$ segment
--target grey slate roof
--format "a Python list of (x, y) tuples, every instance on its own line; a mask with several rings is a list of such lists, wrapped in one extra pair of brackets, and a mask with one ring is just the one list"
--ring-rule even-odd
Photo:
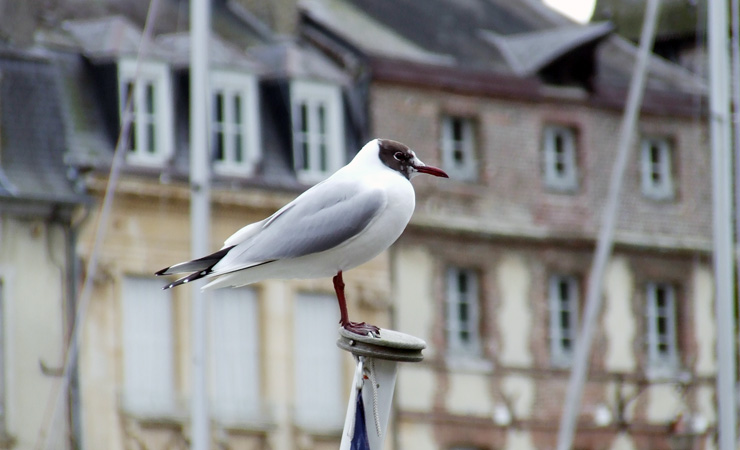
[(45, 58), (27, 53), (0, 51), (0, 203), (6, 206), (7, 202), (44, 202), (71, 205), (86, 201), (86, 197), (75, 189), (74, 175), (64, 161), (68, 148), (67, 127), (60, 99), (59, 82), (60, 78), (56, 67)]
[[(422, 63), (444, 67), (523, 78), (531, 75), (544, 66), (585, 44), (601, 41), (596, 56), (596, 82), (608, 85), (627, 86), (635, 59), (635, 47), (612, 33), (609, 24), (579, 25), (554, 12), (537, 0), (509, 1), (505, 0), (304, 0), (299, 4), (306, 18), (341, 38), (358, 51), (368, 56)], [(688, 71), (654, 56), (650, 62), (648, 88), (657, 90), (701, 93), (705, 91), (704, 82)]]

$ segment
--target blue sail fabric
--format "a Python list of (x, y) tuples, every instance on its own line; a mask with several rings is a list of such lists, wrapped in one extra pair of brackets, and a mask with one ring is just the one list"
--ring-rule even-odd
[(368, 438), (367, 429), (365, 418), (364, 404), (363, 400), (362, 391), (360, 390), (357, 395), (355, 418), (355, 425), (354, 434), (351, 443), (350, 450), (370, 450)]

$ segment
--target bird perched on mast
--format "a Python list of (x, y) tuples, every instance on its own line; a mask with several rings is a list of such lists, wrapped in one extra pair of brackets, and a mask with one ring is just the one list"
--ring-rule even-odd
[(379, 328), (362, 322), (358, 323), (349, 321), (344, 292), (343, 272), (363, 264), (381, 253), (397, 240), (409, 222), (415, 207), (415, 194), (409, 179), (420, 173), (448, 178), (447, 174), (440, 169), (424, 164), (408, 146), (392, 140), (376, 139), (366, 144), (350, 163), (340, 169), (327, 179), (309, 189), (268, 218), (244, 227), (227, 239), (220, 250), (204, 257), (174, 265), (158, 271), (156, 275), (185, 273), (189, 274), (165, 286), (165, 290), (202, 278), (212, 279), (203, 289), (243, 286), (267, 279), (287, 279), (332, 277), (340, 309), (340, 325), (349, 331), (363, 335), (370, 333), (378, 336)]

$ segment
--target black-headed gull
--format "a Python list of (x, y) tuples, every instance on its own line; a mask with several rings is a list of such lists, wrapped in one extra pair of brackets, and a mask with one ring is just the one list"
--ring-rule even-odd
[(205, 277), (212, 279), (203, 289), (243, 286), (267, 279), (287, 279), (332, 277), (340, 309), (340, 325), (349, 331), (363, 335), (370, 333), (378, 335), (380, 329), (371, 325), (349, 321), (344, 293), (342, 273), (374, 258), (396, 241), (407, 225), (415, 208), (415, 194), (410, 181), (416, 174), (425, 173), (441, 177), (449, 177), (442, 169), (425, 165), (410, 148), (400, 142), (384, 139), (375, 139), (366, 144), (350, 163), (340, 169), (328, 178), (309, 189), (268, 218), (244, 227), (227, 239), (222, 249), (210, 255), (160, 270), (156, 275), (183, 273), (190, 274), (165, 286), (167, 289)]

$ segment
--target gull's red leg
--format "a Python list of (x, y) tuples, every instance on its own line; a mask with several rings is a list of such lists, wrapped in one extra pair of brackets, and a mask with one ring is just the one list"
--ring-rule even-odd
[(366, 324), (365, 322), (358, 323), (349, 321), (344, 289), (345, 285), (342, 276), (342, 271), (339, 271), (335, 277), (333, 277), (333, 282), (339, 305), (340, 311), (340, 325), (348, 331), (361, 335), (366, 335), (369, 333), (379, 337), (380, 329), (373, 325)]

